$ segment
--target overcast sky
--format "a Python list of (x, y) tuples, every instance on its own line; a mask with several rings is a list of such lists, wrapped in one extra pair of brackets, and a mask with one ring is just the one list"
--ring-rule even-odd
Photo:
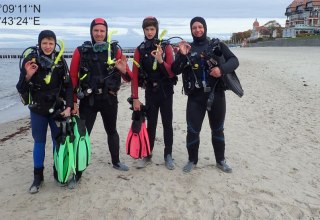
[[(143, 18), (150, 15), (157, 17), (160, 22), (160, 29), (168, 29), (167, 37), (176, 36), (180, 36), (186, 39), (190, 37), (189, 21), (195, 16), (201, 16), (206, 19), (208, 26), (208, 35), (225, 39), (229, 37), (234, 32), (244, 31), (252, 28), (252, 24), (257, 17), (261, 25), (270, 20), (276, 20), (283, 26), (286, 18), (284, 14), (287, 6), (293, 1), (289, 0), (276, 0), (272, 1), (264, 0), (166, 0), (159, 1), (149, 0), (90, 0), (40, 0), (36, 1), (30, 0), (1, 0), (0, 7), (0, 16), (3, 21), (3, 17), (28, 17), (29, 25), (16, 25), (18, 19), (15, 19), (13, 25), (5, 25), (0, 21), (0, 48), (13, 47), (25, 47), (36, 43), (38, 32), (44, 29), (50, 29), (56, 32), (57, 36), (65, 41), (67, 46), (71, 48), (81, 44), (85, 40), (89, 40), (89, 26), (92, 19), (96, 17), (104, 17), (108, 23), (110, 29), (116, 29), (118, 32), (113, 38), (118, 40), (125, 48), (129, 46), (136, 47), (143, 39), (141, 24)], [(5, 12), (7, 5), (16, 5), (14, 13)], [(35, 26), (31, 24), (34, 21), (29, 19), (29, 17), (39, 17), (39, 25)], [(32, 11), (33, 7), (28, 6), (34, 4), (40, 7), (40, 13)], [(23, 5), (27, 5), (27, 13), (19, 11), (20, 8), (25, 9)]]

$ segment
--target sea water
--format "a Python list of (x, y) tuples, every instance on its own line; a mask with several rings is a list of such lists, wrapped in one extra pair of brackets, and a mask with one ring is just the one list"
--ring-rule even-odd
[[(1, 76), (0, 85), (0, 123), (11, 121), (17, 119), (27, 116), (29, 112), (27, 107), (23, 106), (20, 100), (18, 93), (16, 89), (16, 85), (18, 81), (20, 72), (19, 67), (19, 58), (2, 58), (0, 61), (0, 78)], [(20, 55), (23, 51), (23, 49), (4, 49), (0, 48), (0, 55)]]

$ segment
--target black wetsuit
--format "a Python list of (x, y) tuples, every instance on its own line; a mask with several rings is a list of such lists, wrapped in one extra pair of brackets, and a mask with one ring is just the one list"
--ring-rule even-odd
[(147, 109), (147, 129), (149, 137), (151, 152), (153, 151), (155, 141), (158, 117), (160, 111), (163, 126), (164, 146), (165, 144), (164, 153), (164, 159), (168, 154), (172, 155), (173, 135), (173, 131), (172, 124), (173, 114), (172, 110), (175, 79), (174, 75), (171, 71), (171, 64), (173, 61), (173, 51), (171, 45), (167, 45), (162, 49), (165, 53), (164, 63), (158, 65), (154, 71), (153, 67), (154, 59), (151, 55), (152, 50), (156, 50), (156, 46), (152, 42), (154, 40), (146, 40), (135, 50), (134, 57), (135, 60), (139, 60), (143, 73), (135, 66), (133, 66), (132, 94), (132, 98), (138, 98), (138, 85), (141, 79), (140, 78), (138, 83), (138, 77), (139, 73), (145, 75), (145, 82), (143, 86), (145, 89), (145, 101)]
[[(89, 135), (91, 132), (98, 112), (100, 112), (103, 120), (104, 127), (108, 137), (107, 139), (113, 165), (120, 163), (119, 154), (119, 136), (116, 127), (118, 108), (118, 104), (117, 93), (120, 88), (121, 82), (121, 78), (126, 81), (130, 81), (130, 71), (127, 65), (127, 74), (120, 74), (117, 69), (111, 70), (107, 68), (109, 67), (106, 63), (108, 56), (107, 51), (99, 52), (94, 52), (91, 47), (84, 52), (82, 51), (82, 47), (78, 47), (74, 52), (70, 68), (71, 76), (74, 83), (76, 85), (78, 81), (78, 70), (82, 70), (84, 64), (89, 74), (81, 81), (80, 86), (84, 92), (84, 90), (91, 89), (93, 93), (85, 95), (80, 100), (79, 110), (80, 114), (80, 118), (84, 119)], [(119, 47), (117, 50), (113, 50), (115, 59), (120, 59), (122, 53)]]
[[(188, 93), (186, 121), (187, 120), (187, 137), (186, 146), (189, 154), (189, 161), (194, 162), (195, 165), (198, 161), (199, 144), (200, 144), (200, 132), (206, 112), (208, 112), (209, 123), (211, 128), (211, 140), (212, 140), (216, 161), (219, 162), (225, 159), (224, 119), (225, 120), (225, 113), (226, 113), (225, 87), (221, 79), (210, 76), (209, 71), (205, 69), (206, 68), (203, 59), (200, 55), (203, 51), (206, 51), (208, 47), (209, 41), (208, 39), (199, 42), (194, 42), (191, 44), (191, 51), (187, 56), (179, 53), (177, 54), (176, 59), (172, 65), (172, 70), (177, 75), (181, 73), (190, 76), (196, 76), (199, 86), (191, 85), (192, 89), (184, 92)], [(222, 74), (230, 72), (236, 69), (239, 66), (238, 60), (225, 44), (220, 42), (220, 48), (216, 54), (216, 56), (213, 58), (220, 63), (218, 65)], [(210, 92), (214, 87), (214, 99), (210, 111), (207, 111), (207, 103)], [(206, 82), (206, 86), (203, 85), (202, 81)], [(204, 87), (208, 87), (206, 93)], [(195, 84), (194, 80), (193, 82), (189, 82)], [(188, 83), (184, 81), (184, 84)], [(183, 86), (186, 88), (186, 85)]]
[(166, 82), (161, 85), (159, 89), (155, 89), (151, 86), (146, 86), (145, 97), (147, 109), (147, 129), (149, 137), (151, 152), (152, 152), (154, 145), (155, 140), (157, 123), (158, 119), (159, 111), (160, 110), (161, 117), (163, 126), (163, 130), (164, 144), (165, 145), (164, 152), (164, 159), (168, 154), (172, 155), (173, 135), (173, 131), (172, 124), (173, 114), (172, 110), (173, 100), (173, 86), (171, 82)]

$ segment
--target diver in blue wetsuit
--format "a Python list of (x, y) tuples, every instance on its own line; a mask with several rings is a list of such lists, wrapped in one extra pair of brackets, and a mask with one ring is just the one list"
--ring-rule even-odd
[[(73, 89), (71, 80), (69, 78), (68, 71), (68, 67), (63, 57), (59, 56), (59, 51), (56, 51), (56, 34), (50, 30), (43, 30), (38, 37), (38, 46), (30, 48), (31, 52), (25, 57), (20, 67), (21, 73), (16, 87), (18, 91), (24, 99), (25, 103), (23, 104), (28, 104), (30, 111), (31, 124), (32, 134), (34, 141), (33, 157), (34, 163), (34, 180), (28, 191), (32, 194), (37, 193), (44, 179), (43, 174), (44, 167), (45, 149), (47, 130), (48, 125), (50, 126), (53, 148), (56, 144), (55, 138), (58, 134), (59, 130), (54, 120), (53, 116), (67, 117), (70, 116), (71, 109), (73, 106)], [(51, 75), (50, 79), (47, 75)], [(56, 59), (56, 64), (53, 63)]]

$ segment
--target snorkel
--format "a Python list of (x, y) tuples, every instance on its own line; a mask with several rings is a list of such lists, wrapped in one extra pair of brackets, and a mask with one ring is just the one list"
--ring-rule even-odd
[(108, 34), (107, 42), (108, 44), (108, 53), (107, 64), (110, 65), (114, 65), (115, 63), (115, 59), (111, 59), (111, 37), (112, 35), (117, 33), (117, 30), (112, 30), (114, 31), (110, 31)]
[[(161, 33), (159, 39), (160, 40), (159, 45), (161, 45), (162, 40), (164, 36), (167, 32), (167, 29), (164, 29)], [(157, 61), (155, 58), (153, 65), (153, 70), (156, 70), (157, 68)], [(159, 51), (157, 47), (157, 53)]]
[(48, 84), (50, 83), (52, 74), (56, 66), (60, 60), (65, 48), (64, 46), (64, 42), (61, 40), (58, 41), (58, 45), (60, 48), (60, 50), (57, 56), (54, 61), (53, 65), (52, 65), (50, 70), (49, 72), (44, 79), (45, 83)]
[(138, 69), (142, 68), (141, 67), (139, 63), (135, 60), (132, 58), (133, 63), (135, 64)]

